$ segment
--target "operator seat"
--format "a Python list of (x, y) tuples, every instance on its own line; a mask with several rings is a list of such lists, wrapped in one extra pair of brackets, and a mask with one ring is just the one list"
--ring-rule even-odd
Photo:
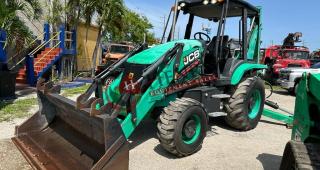
[[(217, 37), (218, 36), (216, 36), (212, 38), (212, 40), (207, 47), (207, 53), (204, 58), (204, 68), (205, 66), (204, 73), (206, 74), (210, 74), (214, 73), (217, 74), (216, 71), (216, 67), (215, 63), (218, 56), (216, 58), (215, 53), (215, 48)], [(225, 64), (228, 57), (229, 57), (230, 51), (228, 47), (229, 36), (223, 36), (222, 48), (222, 54), (219, 63), (220, 70), (223, 70)], [(222, 38), (222, 36), (220, 40), (221, 42)], [(219, 55), (221, 52), (218, 52)], [(220, 50), (219, 48), (218, 50)], [(220, 42), (219, 43), (220, 45)]]

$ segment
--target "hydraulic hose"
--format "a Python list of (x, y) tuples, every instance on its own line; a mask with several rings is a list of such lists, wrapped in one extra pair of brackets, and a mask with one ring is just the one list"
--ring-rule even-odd
[(269, 86), (270, 88), (270, 94), (266, 97), (267, 99), (271, 97), (273, 93), (273, 87), (271, 83), (267, 81), (265, 81), (265, 84)]

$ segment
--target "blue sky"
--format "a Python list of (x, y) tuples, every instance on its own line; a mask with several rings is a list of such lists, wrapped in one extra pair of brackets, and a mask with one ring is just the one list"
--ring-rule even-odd
[[(304, 41), (304, 45), (308, 47), (312, 50), (319, 49), (320, 47), (320, 0), (308, 0), (304, 1), (300, 0), (247, 0), (254, 5), (262, 6), (263, 10), (263, 29), (262, 33), (263, 47), (273, 44), (280, 44), (285, 37), (290, 32), (302, 32), (303, 34), (302, 40)], [(157, 37), (161, 37), (163, 28), (163, 17), (168, 16), (170, 8), (173, 4), (175, 0), (125, 0), (126, 5), (131, 9), (147, 17), (153, 25), (154, 27), (151, 31), (155, 33)], [(236, 22), (238, 21), (232, 20), (227, 24), (227, 34), (235, 38), (237, 37), (237, 32), (232, 28), (237, 28)], [(194, 30), (201, 31), (202, 25), (207, 26), (207, 25), (213, 28), (212, 32), (216, 33), (216, 29), (213, 24), (203, 20), (199, 21), (196, 20), (196, 25), (194, 26)], [(177, 29), (180, 28), (180, 34), (179, 38), (183, 38), (184, 27), (181, 26), (185, 24), (187, 18), (182, 17), (178, 25)]]

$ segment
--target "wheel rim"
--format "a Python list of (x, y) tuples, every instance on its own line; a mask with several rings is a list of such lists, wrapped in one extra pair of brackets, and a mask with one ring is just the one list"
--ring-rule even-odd
[(260, 110), (261, 101), (262, 101), (261, 95), (259, 91), (260, 90), (254, 90), (254, 91), (250, 97), (249, 99), (248, 110), (249, 115), (248, 113), (248, 115), (250, 119), (252, 119), (256, 118)]
[(184, 124), (182, 131), (182, 138), (183, 142), (187, 144), (191, 144), (195, 142), (198, 138), (200, 135), (201, 128), (200, 117), (197, 115), (192, 115)]

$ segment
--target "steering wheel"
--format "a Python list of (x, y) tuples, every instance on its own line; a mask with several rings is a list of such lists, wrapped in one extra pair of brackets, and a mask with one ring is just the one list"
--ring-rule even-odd
[[(201, 40), (208, 42), (212, 41), (211, 40), (210, 36), (202, 32), (198, 32), (194, 34), (194, 39)], [(207, 39), (204, 39), (205, 37)], [(204, 35), (204, 38), (203, 37)]]

